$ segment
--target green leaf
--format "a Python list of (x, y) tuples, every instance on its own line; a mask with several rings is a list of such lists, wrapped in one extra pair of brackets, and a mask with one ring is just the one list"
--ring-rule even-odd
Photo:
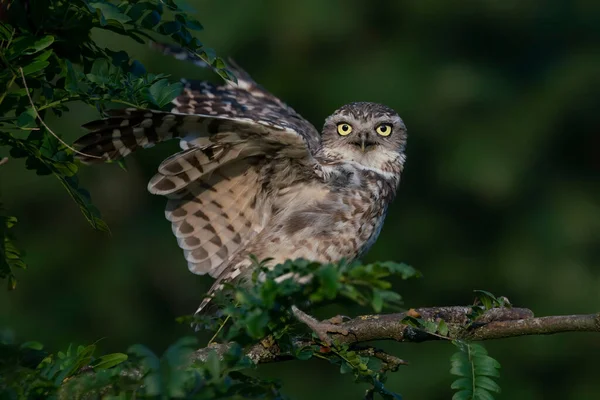
[(13, 41), (12, 45), (9, 49), (9, 54), (8, 58), (11, 60), (24, 55), (31, 55), (36, 53), (46, 48), (52, 44), (55, 40), (54, 36), (48, 35), (39, 38), (32, 36), (23, 36)]
[(329, 265), (319, 270), (318, 276), (320, 283), (322, 289), (326, 298), (331, 299), (335, 298), (338, 289), (340, 285), (338, 273), (336, 269), (333, 265)]
[(103, 2), (91, 2), (93, 3), (88, 3), (91, 7), (101, 12), (103, 16), (107, 23), (111, 20), (117, 21), (122, 24), (131, 21), (131, 18), (127, 15), (122, 13), (120, 9), (116, 6), (112, 4)]
[(442, 336), (447, 336), (449, 331), (448, 327), (445, 321), (441, 320), (440, 320), (438, 324), (437, 331), (438, 334)]
[(142, 359), (145, 367), (151, 370), (156, 370), (160, 368), (160, 361), (156, 354), (149, 349), (145, 346), (138, 344), (129, 347), (127, 352), (136, 356)]
[(33, 74), (42, 70), (47, 67), (50, 63), (47, 61), (42, 61), (44, 60), (40, 61), (35, 61), (22, 68), (23, 73), (25, 76)]
[(90, 365), (92, 367), (96, 370), (102, 370), (111, 368), (124, 362), (128, 359), (127, 355), (123, 353), (115, 353), (106, 355), (100, 357), (93, 361)]
[(479, 376), (475, 381), (475, 386), (477, 387), (485, 390), (499, 393), (500, 391), (500, 386), (494, 381), (490, 378), (485, 376)]
[(12, 236), (8, 230), (13, 228), (17, 221), (16, 217), (0, 215), (0, 279), (7, 279), (8, 287), (9, 290), (15, 290), (17, 282), (14, 273), (15, 268), (25, 269), (26, 265), (22, 259), (21, 254), (14, 241)]
[(3, 23), (1, 24), (0, 25), (0, 40), (5, 40), (7, 41), (11, 39), (14, 33), (14, 28), (7, 23)]
[(181, 30), (183, 26), (180, 22), (176, 21), (170, 21), (160, 24), (159, 29), (160, 33), (166, 35), (171, 35)]
[(312, 358), (314, 354), (314, 352), (311, 348), (310, 350), (304, 350), (300, 351), (295, 354), (296, 359), (301, 360), (307, 360)]
[(31, 130), (33, 128), (37, 128), (35, 111), (30, 107), (19, 115), (17, 119), (16, 125), (21, 129), (27, 130)]
[(22, 343), (19, 347), (22, 349), (43, 350), (43, 346), (41, 343), (34, 341), (29, 341), (24, 343)]
[(472, 379), (468, 378), (460, 378), (458, 379), (457, 379), (451, 384), (451, 388), (454, 389), (471, 389), (472, 387)]
[(44, 61), (48, 59), (53, 54), (53, 50), (51, 49), (50, 49), (46, 51), (34, 58), (34, 61)]
[(472, 391), (468, 390), (463, 390), (458, 392), (457, 392), (453, 395), (452, 400), (474, 400)]
[(206, 362), (205, 366), (210, 373), (213, 379), (217, 379), (221, 374), (221, 363), (218, 355), (215, 351), (211, 351), (208, 356)]
[(177, 21), (184, 25), (185, 26), (189, 29), (199, 31), (203, 30), (203, 27), (198, 20), (192, 18), (185, 14), (177, 14), (175, 17)]
[(90, 73), (86, 74), (86, 76), (89, 81), (98, 85), (104, 89), (115, 89), (120, 88), (118, 82), (121, 80), (123, 73), (121, 69), (111, 64), (109, 60), (102, 58), (94, 61), (91, 68)]
[(269, 322), (269, 317), (268, 313), (265, 313), (260, 310), (255, 310), (246, 318), (247, 327), (247, 331), (250, 336), (254, 338), (260, 338), (264, 337), (266, 327)]
[(161, 107), (162, 107), (169, 103), (176, 97), (181, 93), (183, 87), (181, 83), (170, 84), (167, 79), (162, 79), (151, 85), (149, 89), (149, 93), (151, 97), (152, 102)]
[(353, 371), (355, 369), (350, 364), (346, 362), (342, 362), (340, 366), (340, 373), (343, 374), (348, 373)]
[(438, 324), (436, 322), (432, 321), (425, 320), (421, 320), (420, 319), (422, 328), (427, 332), (432, 333), (436, 333), (438, 328)]
[(494, 307), (501, 306), (500, 301), (491, 293), (487, 291), (481, 290), (474, 290), (478, 300), (482, 303), (486, 311)]
[(66, 72), (65, 81), (65, 89), (70, 92), (78, 92), (80, 84), (80, 74), (77, 73), (73, 67), (72, 63), (68, 60), (65, 60), (65, 68)]
[(373, 291), (373, 295), (371, 303), (373, 309), (376, 313), (380, 313), (382, 311), (384, 303), (381, 295), (381, 291), (378, 289), (374, 288)]
[(494, 400), (494, 398), (492, 394), (486, 390), (480, 388), (476, 388), (473, 393), (473, 400)]
[(101, 231), (110, 232), (107, 224), (102, 219), (99, 211), (96, 207), (92, 205), (89, 194), (87, 191), (79, 187), (77, 176), (66, 176), (55, 172), (55, 175), (67, 190), (71, 197), (79, 206), (81, 211), (85, 217), (92, 226), (94, 228)]
[(461, 377), (452, 383), (451, 388), (459, 391), (453, 395), (453, 399), (484, 400), (489, 400), (494, 398), (490, 392), (500, 392), (500, 386), (490, 377), (499, 377), (499, 372), (500, 364), (494, 359), (486, 354), (487, 352), (483, 346), (461, 341), (452, 342), (458, 347), (459, 351), (451, 356), (451, 374)]

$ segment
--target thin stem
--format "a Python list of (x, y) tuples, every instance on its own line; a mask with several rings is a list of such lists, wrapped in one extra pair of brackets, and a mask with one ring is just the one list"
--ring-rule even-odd
[(17, 76), (13, 74), (12, 78), (11, 79), (7, 84), (5, 90), (0, 97), (0, 104), (1, 104), (8, 93), (8, 91), (16, 79)]
[(67, 148), (77, 154), (83, 155), (87, 157), (97, 158), (98, 159), (102, 159), (102, 157), (84, 153), (77, 150), (72, 147), (65, 142), (56, 134), (48, 127), (41, 117), (37, 109), (36, 108), (29, 91), (23, 71), (23, 70), (20, 66), (19, 69), (21, 76), (30, 104), (34, 111), (41, 124), (61, 143)]
[(228, 315), (215, 333), (211, 338), (207, 344), (208, 346), (212, 344), (218, 335), (222, 330), (230, 318), (232, 316)]

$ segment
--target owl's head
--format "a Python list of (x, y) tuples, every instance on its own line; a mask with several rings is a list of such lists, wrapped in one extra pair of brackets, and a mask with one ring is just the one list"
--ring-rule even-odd
[(404, 151), (406, 143), (406, 128), (402, 120), (394, 110), (381, 104), (366, 102), (357, 102), (342, 106), (326, 119), (322, 133), (322, 151), (327, 157), (356, 162), (366, 167), (371, 168), (383, 169), (391, 163), (397, 163), (401, 166), (404, 160)]

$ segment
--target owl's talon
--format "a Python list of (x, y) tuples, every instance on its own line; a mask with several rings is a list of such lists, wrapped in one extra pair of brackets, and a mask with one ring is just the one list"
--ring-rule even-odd
[(332, 346), (332, 340), (329, 334), (334, 333), (345, 335), (349, 335), (349, 329), (339, 326), (343, 321), (343, 316), (337, 316), (325, 321), (320, 321), (302, 311), (295, 306), (292, 306), (292, 312), (297, 319), (305, 324), (316, 334), (318, 338), (328, 346)]

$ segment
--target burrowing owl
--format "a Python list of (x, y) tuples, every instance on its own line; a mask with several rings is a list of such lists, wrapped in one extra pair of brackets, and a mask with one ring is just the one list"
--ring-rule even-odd
[[(279, 99), (261, 87), (244, 71), (233, 65), (229, 68), (238, 80), (219, 86), (204, 82), (186, 82), (184, 92), (173, 101), (175, 107), (169, 112), (135, 109), (111, 110), (108, 118), (83, 125), (92, 131), (74, 143), (82, 153), (100, 158), (78, 155), (83, 162), (90, 163), (119, 159), (136, 150), (173, 138), (179, 139), (182, 150), (163, 161), (148, 185), (149, 192), (167, 197), (166, 215), (191, 271), (196, 274), (208, 274), (216, 280), (209, 293), (220, 290), (225, 282), (242, 282), (251, 275), (251, 253), (259, 259), (273, 258), (272, 265), (297, 257), (327, 263), (358, 258), (370, 248), (378, 236), (389, 205), (396, 193), (405, 159), (406, 127), (395, 111), (381, 104), (358, 102), (344, 105), (326, 119), (321, 136), (312, 125)], [(208, 297), (200, 306), (199, 311), (208, 303)]]

